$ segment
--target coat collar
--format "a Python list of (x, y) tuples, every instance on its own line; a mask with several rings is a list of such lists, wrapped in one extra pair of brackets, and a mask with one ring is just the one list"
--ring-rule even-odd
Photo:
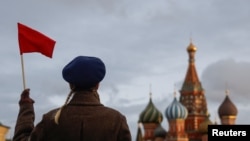
[(98, 93), (97, 92), (87, 91), (77, 91), (79, 92), (75, 92), (71, 100), (68, 105), (88, 105), (103, 106), (100, 102)]

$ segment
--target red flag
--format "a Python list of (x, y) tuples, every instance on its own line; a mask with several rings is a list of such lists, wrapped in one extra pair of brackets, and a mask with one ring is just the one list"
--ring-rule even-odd
[(52, 58), (54, 47), (56, 42), (50, 38), (39, 32), (27, 26), (20, 23), (18, 23), (18, 38), (20, 51), (20, 55), (24, 54), (22, 53), (38, 52), (48, 57)]

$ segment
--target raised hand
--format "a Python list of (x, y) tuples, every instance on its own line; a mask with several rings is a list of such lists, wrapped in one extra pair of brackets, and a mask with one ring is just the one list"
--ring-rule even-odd
[(33, 104), (34, 102), (34, 100), (30, 98), (29, 93), (30, 95), (30, 90), (28, 87), (26, 90), (25, 88), (21, 94), (21, 97), (19, 103), (20, 104), (26, 103), (30, 103)]

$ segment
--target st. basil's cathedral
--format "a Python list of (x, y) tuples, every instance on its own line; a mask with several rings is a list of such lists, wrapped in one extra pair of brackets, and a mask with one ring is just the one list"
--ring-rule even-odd
[[(167, 107), (164, 112), (164, 116), (157, 108), (154, 104), (151, 97), (151, 91), (149, 102), (146, 107), (141, 113), (139, 117), (138, 124), (138, 128), (137, 132), (136, 141), (207, 141), (207, 131), (208, 125), (217, 124), (216, 122), (212, 122), (210, 119), (205, 93), (196, 71), (195, 62), (195, 54), (197, 50), (195, 46), (191, 41), (187, 48), (188, 55), (189, 57), (188, 66), (185, 78), (180, 91), (180, 96), (178, 101), (175, 93), (172, 102)], [(226, 95), (224, 100), (218, 108), (218, 114), (220, 121), (222, 125), (230, 125), (235, 124), (236, 118), (238, 113), (237, 108), (231, 100), (228, 94), (228, 92), (226, 89)], [(168, 130), (164, 129), (161, 124), (165, 116), (167, 118), (168, 126)]]

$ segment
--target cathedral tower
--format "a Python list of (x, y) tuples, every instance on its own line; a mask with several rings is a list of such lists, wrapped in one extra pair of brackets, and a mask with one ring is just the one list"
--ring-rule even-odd
[(188, 47), (187, 46), (187, 50), (189, 57), (188, 67), (186, 75), (184, 82), (180, 91), (181, 95), (180, 98), (180, 102), (186, 107), (188, 111), (188, 115), (185, 121), (185, 129), (189, 137), (190, 141), (200, 141), (201, 139), (201, 134), (199, 131), (199, 125), (206, 119), (208, 111), (207, 108), (207, 104), (204, 90), (200, 81), (199, 80), (196, 70), (195, 63), (195, 54), (197, 50), (195, 46), (191, 41)]

